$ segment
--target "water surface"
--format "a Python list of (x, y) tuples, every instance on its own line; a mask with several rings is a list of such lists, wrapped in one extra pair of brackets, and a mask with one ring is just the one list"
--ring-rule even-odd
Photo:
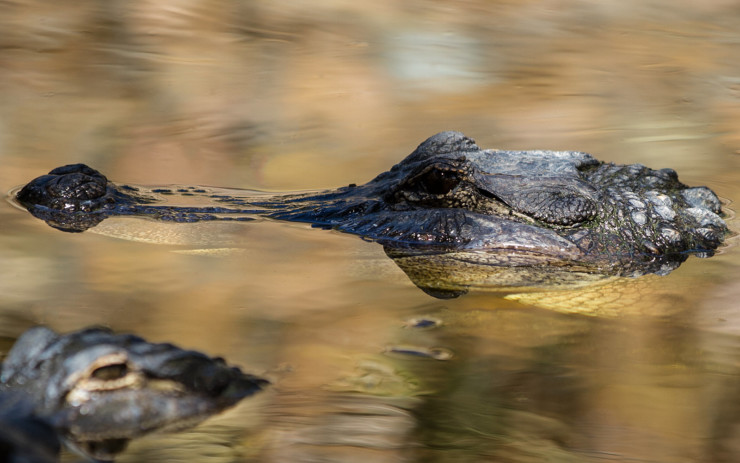
[[(667, 277), (650, 276), (619, 285), (514, 298), (480, 290), (454, 300), (436, 300), (416, 288), (376, 244), (338, 233), (278, 222), (160, 225), (136, 219), (106, 220), (109, 233), (62, 234), (3, 201), (0, 205), (0, 338), (3, 352), (28, 327), (41, 323), (66, 332), (96, 323), (215, 354), (274, 381), (272, 390), (188, 432), (147, 437), (134, 443), (119, 461), (594, 462), (730, 462), (740, 460), (740, 263), (734, 238), (712, 259), (691, 258)], [(733, 210), (740, 195), (739, 11), (733, 2), (588, 1), (354, 2), (104, 2), (85, 0), (50, 9), (45, 2), (0, 2), (0, 186), (6, 191), (59, 165), (83, 161), (119, 181), (143, 184), (196, 184), (273, 190), (320, 189), (367, 181), (397, 162), (428, 136), (442, 130), (461, 130), (486, 148), (584, 150), (605, 161), (674, 168), (686, 184), (711, 186)]]

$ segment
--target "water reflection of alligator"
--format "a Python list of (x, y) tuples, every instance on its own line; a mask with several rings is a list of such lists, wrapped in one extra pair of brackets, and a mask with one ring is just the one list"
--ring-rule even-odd
[[(110, 183), (101, 173), (81, 164), (61, 167), (28, 183), (16, 197), (32, 214), (65, 231), (82, 231), (111, 216), (141, 216), (162, 221), (190, 222), (206, 220), (250, 220), (256, 216), (307, 223), (352, 233), (383, 243), (390, 257), (436, 264), (441, 260), (453, 262), (452, 267), (481, 266), (490, 269), (506, 269), (505, 286), (527, 286), (553, 280), (549, 275), (570, 273), (618, 275), (666, 274), (692, 254), (708, 257), (722, 242), (727, 231), (717, 196), (706, 187), (688, 187), (680, 182), (672, 169), (653, 170), (638, 164), (624, 166), (601, 162), (582, 152), (481, 150), (471, 139), (457, 132), (442, 132), (425, 141), (403, 161), (364, 185), (351, 185), (331, 191), (295, 194), (269, 194), (243, 190), (198, 187), (152, 188)], [(172, 205), (172, 198), (191, 200), (184, 205)], [(424, 283), (421, 287), (435, 293), (435, 288)], [(422, 280), (429, 280), (422, 269)], [(442, 273), (449, 271), (445, 263)]]
[[(19, 338), (3, 364), (0, 376), (0, 404), (7, 403), (7, 407), (0, 407), (0, 448), (6, 440), (8, 452), (30, 452), (25, 444), (32, 443), (39, 449), (41, 442), (48, 442), (46, 454), (53, 456), (58, 450), (55, 437), (49, 430), (50, 425), (74, 447), (93, 458), (107, 460), (123, 450), (130, 439), (158, 430), (174, 430), (192, 426), (210, 416), (234, 405), (242, 399), (259, 391), (268, 384), (266, 380), (241, 372), (238, 368), (227, 366), (222, 359), (209, 357), (199, 352), (183, 350), (170, 344), (154, 344), (132, 335), (115, 335), (105, 329), (88, 329), (60, 336), (43, 326), (28, 331)], [(4, 430), (12, 425), (15, 432), (9, 435)], [(16, 461), (48, 461), (40, 459)]]

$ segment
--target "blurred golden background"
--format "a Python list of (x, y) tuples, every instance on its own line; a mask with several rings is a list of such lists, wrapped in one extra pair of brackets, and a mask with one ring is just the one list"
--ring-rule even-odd
[[(316, 189), (365, 182), (400, 160), (426, 138), (441, 130), (461, 130), (484, 147), (589, 151), (601, 160), (674, 168), (686, 184), (711, 186), (727, 203), (731, 228), (738, 229), (732, 210), (740, 189), (740, 6), (729, 0), (625, 0), (307, 1), (142, 0), (2, 1), (0, 12), (0, 185), (7, 191), (59, 165), (83, 161), (117, 181), (144, 184), (198, 184), (275, 190)], [(712, 260), (692, 259), (669, 276), (651, 279), (647, 289), (608, 298), (625, 313), (612, 319), (558, 313), (482, 293), (440, 302), (417, 290), (375, 244), (342, 234), (277, 223), (181, 225), (158, 230), (183, 244), (154, 244), (87, 233), (64, 235), (5, 202), (0, 209), (0, 331), (4, 352), (24, 329), (40, 322), (65, 331), (96, 323), (220, 355), (277, 383), (271, 391), (187, 433), (149, 437), (135, 443), (119, 461), (395, 462), (399, 461), (502, 462), (642, 461), (647, 462), (731, 462), (740, 459), (740, 316), (740, 268), (734, 239)], [(147, 221), (119, 219), (105, 224), (119, 235), (148, 234), (158, 226)], [(453, 356), (446, 360), (392, 354), (393, 345), (443, 349)], [(409, 328), (409, 319), (438, 318), (442, 325), (428, 330)], [(650, 316), (634, 315), (633, 304), (649, 308), (661, 301)], [(199, 252), (222, 242), (230, 252)]]

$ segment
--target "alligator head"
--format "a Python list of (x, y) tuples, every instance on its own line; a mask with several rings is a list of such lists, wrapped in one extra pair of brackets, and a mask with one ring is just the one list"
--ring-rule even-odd
[[(471, 139), (458, 132), (444, 132), (427, 139), (403, 161), (364, 185), (352, 185), (329, 191), (304, 194), (260, 195), (242, 190), (214, 190), (206, 188), (149, 188), (105, 182), (105, 177), (83, 165), (65, 166), (32, 181), (17, 193), (17, 200), (35, 215), (60, 228), (79, 231), (112, 215), (135, 215), (170, 221), (220, 220), (245, 220), (258, 215), (280, 220), (298, 221), (351, 233), (381, 242), (392, 256), (466, 253), (463, 260), (500, 268), (573, 269), (612, 275), (635, 275), (647, 273), (667, 273), (692, 254), (708, 257), (722, 242), (727, 232), (717, 196), (706, 187), (689, 187), (681, 183), (672, 169), (653, 170), (641, 165), (618, 165), (601, 162), (583, 152), (481, 150)], [(167, 206), (167, 198), (174, 195), (207, 197), (211, 204), (197, 207)]]
[(152, 344), (135, 335), (114, 334), (104, 329), (88, 329), (61, 336), (44, 327), (36, 327), (23, 334), (10, 351), (0, 374), (0, 389), (6, 391), (22, 391), (33, 405), (34, 415), (53, 424), (72, 446), (97, 459), (108, 460), (124, 449), (130, 439), (158, 430), (173, 430), (191, 426), (257, 392), (269, 384), (266, 380), (241, 372), (237, 367), (228, 367), (222, 359), (209, 357), (199, 352), (184, 350), (170, 344)]

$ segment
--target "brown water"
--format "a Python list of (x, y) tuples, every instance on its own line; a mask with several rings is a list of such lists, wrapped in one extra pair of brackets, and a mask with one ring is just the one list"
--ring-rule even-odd
[[(119, 461), (256, 462), (732, 462), (740, 460), (740, 265), (735, 238), (713, 259), (692, 258), (667, 277), (649, 277), (618, 287), (517, 301), (481, 291), (450, 301), (435, 300), (417, 289), (376, 245), (348, 235), (279, 223), (181, 225), (153, 231), (154, 223), (121, 219), (105, 221), (109, 234), (136, 234), (136, 241), (92, 233), (64, 234), (2, 201), (0, 211), (0, 327), (4, 351), (25, 328), (41, 322), (63, 332), (98, 323), (217, 355), (276, 382), (271, 390), (188, 432), (147, 437), (134, 443)], [(201, 184), (277, 190), (330, 187), (367, 181), (405, 156), (422, 140), (440, 130), (460, 129), (484, 147), (588, 150), (601, 160), (675, 168), (685, 184), (710, 186), (734, 209), (740, 194), (740, 12), (734, 1), (577, 1), (359, 2), (81, 1), (70, 3), (0, 1), (0, 186), (6, 191), (58, 165), (84, 161), (116, 180), (142, 184)], [(558, 312), (563, 299), (608, 317)], [(437, 328), (413, 327), (419, 317), (439, 321)], [(404, 354), (409, 348), (435, 353), (438, 359)]]

